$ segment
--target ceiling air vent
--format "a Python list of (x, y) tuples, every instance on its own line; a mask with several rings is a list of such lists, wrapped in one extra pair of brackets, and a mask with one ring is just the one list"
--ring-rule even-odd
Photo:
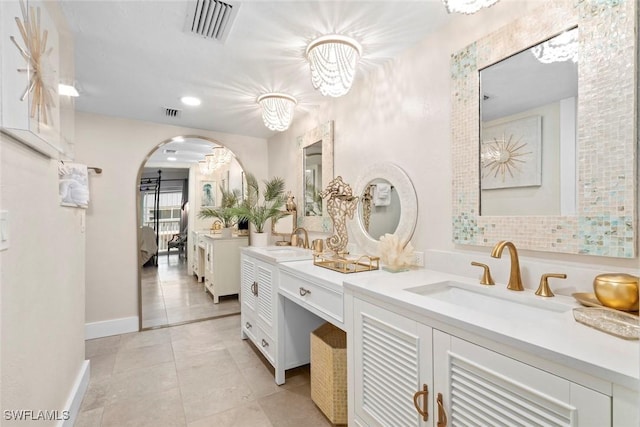
[(239, 8), (239, 4), (234, 4), (217, 0), (196, 0), (195, 4), (191, 4), (187, 22), (188, 31), (196, 35), (221, 41), (225, 41), (230, 31), (237, 12)]
[(181, 116), (182, 110), (177, 109), (173, 108), (165, 107), (163, 109), (165, 118), (166, 117), (174, 118), (178, 118)]

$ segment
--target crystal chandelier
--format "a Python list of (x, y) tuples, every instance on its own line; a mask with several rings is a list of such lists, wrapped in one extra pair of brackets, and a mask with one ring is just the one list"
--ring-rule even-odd
[(453, 13), (473, 14), (483, 8), (489, 7), (495, 4), (499, 0), (443, 0), (448, 12)]
[(209, 170), (208, 163), (208, 162), (204, 160), (198, 162), (199, 169), (200, 173), (204, 175), (209, 175), (213, 171)]
[(574, 28), (531, 48), (532, 54), (542, 63), (547, 64), (557, 62), (561, 62), (570, 60), (574, 62), (574, 63), (578, 61), (578, 29)]
[(200, 161), (199, 164), (200, 172), (203, 174), (209, 174), (219, 169), (225, 165), (230, 163), (233, 156), (231, 151), (224, 147), (214, 147), (212, 153), (205, 155), (204, 161)]
[(360, 44), (356, 41), (348, 37), (337, 35), (329, 35), (317, 38), (309, 44), (306, 50), (306, 55), (310, 65), (313, 86), (326, 96), (338, 97), (347, 93), (352, 85), (355, 75), (357, 63), (362, 51)]
[(257, 101), (262, 110), (262, 117), (265, 125), (268, 129), (276, 131), (284, 131), (289, 127), (293, 117), (295, 107), (297, 103), (296, 99), (290, 95), (279, 93), (266, 93), (258, 97)]

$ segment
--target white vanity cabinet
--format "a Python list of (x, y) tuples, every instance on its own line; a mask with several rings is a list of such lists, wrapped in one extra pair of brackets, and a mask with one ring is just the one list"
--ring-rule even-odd
[[(310, 363), (310, 333), (325, 321), (300, 305), (300, 301), (293, 302), (281, 295), (285, 273), (279, 268), (288, 262), (267, 262), (260, 255), (260, 249), (248, 248), (243, 251), (241, 258), (241, 334), (243, 339), (249, 338), (274, 367), (276, 385), (285, 384), (285, 370)], [(295, 277), (284, 280), (286, 287), (298, 288), (304, 286), (311, 289), (306, 281)]]
[[(503, 426), (526, 425), (604, 427), (612, 425), (612, 400), (610, 396), (588, 388), (496, 352), (434, 329), (433, 334), (434, 358), (433, 368), (434, 376), (434, 400), (442, 392), (442, 405), (449, 425), (480, 425)], [(438, 421), (438, 408), (434, 412), (434, 420)]]
[(353, 425), (373, 426), (394, 425), (413, 426), (459, 426), (474, 425), (501, 426), (530, 425), (600, 427), (624, 424), (612, 424), (612, 399), (610, 395), (591, 389), (489, 349), (462, 339), (356, 297), (353, 301), (352, 325), (346, 328), (354, 333), (349, 342), (353, 347), (349, 353), (352, 379)]
[(219, 298), (222, 296), (240, 294), (240, 254), (241, 248), (247, 246), (248, 242), (248, 238), (244, 237), (220, 238), (219, 236), (201, 235), (204, 248), (203, 260), (204, 270), (204, 278), (205, 290), (211, 294), (215, 304), (219, 303)]
[[(355, 399), (354, 411), (356, 419), (348, 424), (368, 426), (429, 426), (431, 418), (420, 414), (416, 408), (416, 403), (421, 412), (432, 414), (432, 401), (431, 397), (433, 385), (432, 368), (432, 332), (431, 328), (356, 298), (353, 305), (353, 335), (348, 344), (354, 346), (349, 353), (353, 358), (350, 365), (354, 368), (351, 375)], [(421, 391), (417, 397), (414, 405), (414, 394)]]
[(192, 234), (191, 243), (190, 243), (193, 247), (193, 257), (191, 257), (191, 264), (192, 274), (196, 276), (199, 283), (204, 280), (205, 269), (206, 249), (206, 245), (205, 236), (209, 233), (205, 231), (203, 232), (194, 231)]
[(240, 263), (241, 285), (241, 327), (243, 338), (249, 338), (271, 363), (275, 367), (276, 355), (276, 329), (277, 309), (276, 304), (277, 286), (279, 271), (277, 265), (268, 263), (242, 252)]

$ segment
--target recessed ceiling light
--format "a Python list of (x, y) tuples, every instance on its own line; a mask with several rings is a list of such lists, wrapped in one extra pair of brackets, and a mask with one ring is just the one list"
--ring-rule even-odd
[(181, 102), (186, 105), (193, 106), (197, 106), (201, 104), (201, 100), (200, 99), (195, 97), (186, 96), (181, 98)]
[(59, 84), (58, 87), (58, 91), (59, 95), (64, 95), (73, 97), (77, 97), (80, 95), (75, 87), (71, 85)]
[(173, 137), (172, 140), (174, 142), (183, 142), (185, 141), (184, 137), (180, 136), (175, 136), (177, 137)]
[(170, 161), (175, 161), (178, 159), (175, 157), (167, 157), (167, 160)]

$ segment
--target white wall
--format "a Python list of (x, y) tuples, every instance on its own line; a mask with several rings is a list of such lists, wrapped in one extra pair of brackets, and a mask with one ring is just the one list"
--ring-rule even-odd
[(136, 197), (138, 173), (146, 158), (158, 145), (177, 135), (199, 137), (212, 140), (232, 150), (245, 169), (251, 171), (260, 179), (267, 178), (267, 165), (262, 159), (267, 157), (267, 140), (221, 133), (117, 118), (78, 112), (76, 116), (76, 137), (80, 144), (76, 150), (79, 161), (103, 168), (103, 173), (91, 181), (91, 206), (87, 213), (86, 318), (89, 329), (105, 326), (100, 335), (137, 329), (138, 303), (138, 287)]
[[(76, 379), (85, 372), (84, 355), (84, 295), (85, 235), (82, 228), (85, 210), (59, 206), (57, 160), (48, 159), (8, 136), (0, 134), (0, 208), (10, 212), (10, 248), (0, 253), (0, 409), (5, 410), (68, 410), (68, 399), (78, 391)], [(60, 76), (73, 78), (73, 41), (57, 4), (47, 2), (46, 7), (57, 26), (60, 39)], [(73, 105), (69, 99), (61, 99), (61, 127), (63, 136), (70, 141), (74, 140)], [(3, 412), (2, 426), (23, 425), (28, 423), (6, 420)], [(55, 421), (41, 422), (37, 425), (55, 425)]]
[[(435, 255), (444, 252), (452, 259), (459, 259), (460, 263), (452, 267), (462, 274), (476, 274), (476, 270), (468, 266), (468, 256), (482, 260), (491, 250), (485, 247), (457, 246), (452, 243), (452, 187), (451, 141), (450, 118), (451, 112), (450, 55), (478, 39), (500, 28), (515, 19), (538, 8), (541, 2), (535, 0), (525, 1), (503, 0), (490, 8), (473, 15), (454, 15), (449, 24), (401, 56), (382, 67), (373, 75), (358, 78), (349, 94), (341, 98), (331, 99), (309, 114), (296, 116), (290, 129), (269, 139), (269, 174), (278, 173), (286, 179), (287, 187), (296, 188), (297, 171), (293, 167), (297, 158), (296, 137), (326, 120), (335, 120), (334, 151), (335, 176), (341, 175), (347, 183), (354, 184), (367, 164), (389, 161), (401, 166), (412, 180), (418, 196), (418, 220), (412, 243), (416, 250), (426, 251), (426, 263), (442, 258)], [(625, 271), (638, 272), (638, 259), (619, 259), (527, 251), (521, 251), (525, 286), (535, 288), (538, 284), (538, 270), (528, 268), (528, 261), (541, 263), (558, 273), (568, 265), (589, 266), (588, 278), (595, 271)], [(490, 264), (496, 268), (496, 281), (506, 282), (509, 261), (491, 259)], [(588, 292), (591, 287), (590, 281), (567, 279), (568, 286)]]

